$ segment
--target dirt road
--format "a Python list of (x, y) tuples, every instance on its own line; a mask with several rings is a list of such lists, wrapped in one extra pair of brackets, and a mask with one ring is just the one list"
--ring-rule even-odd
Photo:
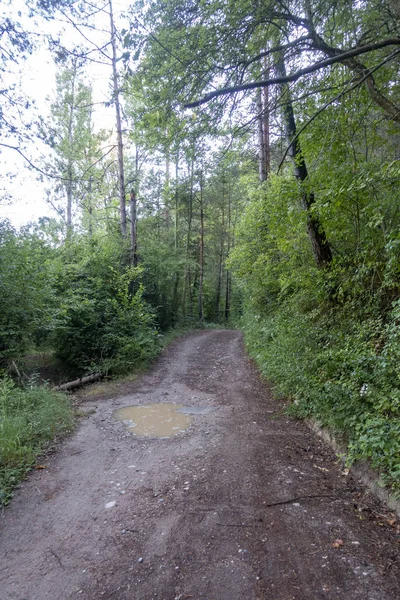
[[(17, 493), (13, 503), (0, 517), (0, 600), (64, 600), (69, 598), (128, 600), (315, 600), (396, 600), (400, 599), (399, 549), (394, 525), (351, 475), (344, 475), (334, 455), (304, 425), (285, 416), (282, 403), (275, 401), (244, 353), (239, 331), (201, 331), (174, 342), (154, 368), (134, 383), (120, 385), (101, 385), (85, 389), (82, 409), (89, 412), (77, 429), (45, 463), (46, 469), (34, 472)], [(169, 438), (139, 438), (128, 432), (124, 422), (114, 420), (113, 411), (127, 405), (147, 405), (155, 403), (175, 403), (193, 408), (189, 428)], [(193, 415), (206, 407), (215, 410)]]

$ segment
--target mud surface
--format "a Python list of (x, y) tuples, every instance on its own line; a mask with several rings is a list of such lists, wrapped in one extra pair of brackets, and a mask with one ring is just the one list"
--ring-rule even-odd
[[(315, 600), (398, 600), (400, 596), (399, 549), (396, 523), (351, 475), (345, 475), (332, 452), (303, 424), (285, 417), (283, 404), (274, 399), (243, 352), (240, 332), (227, 331), (201, 331), (175, 342), (152, 370), (133, 383), (116, 386), (99, 385), (83, 391), (83, 409), (89, 411), (77, 430), (45, 464), (46, 469), (32, 473), (0, 518), (0, 600), (62, 600), (70, 598), (128, 600)], [(123, 406), (147, 404), (168, 401), (189, 407), (213, 407), (213, 412), (193, 414), (190, 428), (169, 439), (138, 438), (129, 434), (124, 423), (112, 419), (112, 413)]]

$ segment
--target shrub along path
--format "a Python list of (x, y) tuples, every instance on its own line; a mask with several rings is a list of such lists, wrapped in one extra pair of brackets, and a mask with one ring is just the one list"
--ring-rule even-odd
[[(131, 384), (98, 384), (80, 394), (87, 414), (76, 431), (45, 464), (45, 469), (33, 473), (0, 518), (0, 597), (5, 600), (62, 600), (72, 598), (130, 600), (240, 600), (297, 600), (326, 599), (379, 600), (400, 598), (399, 545), (395, 522), (352, 476), (343, 474), (334, 454), (302, 424), (285, 416), (283, 403), (275, 401), (244, 353), (239, 331), (202, 331), (175, 341), (152, 370)], [(168, 439), (134, 437), (111, 415), (116, 408), (158, 402), (174, 402), (192, 407), (214, 407), (213, 413), (193, 415), (190, 428)]]

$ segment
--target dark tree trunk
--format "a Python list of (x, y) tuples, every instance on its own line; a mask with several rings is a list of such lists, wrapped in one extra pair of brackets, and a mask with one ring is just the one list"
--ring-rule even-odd
[(223, 184), (223, 198), (222, 211), (221, 234), (221, 242), (219, 254), (218, 269), (217, 289), (216, 294), (216, 304), (215, 302), (216, 310), (216, 318), (218, 322), (220, 318), (221, 288), (222, 290), (223, 265), (224, 251), (225, 239), (225, 208), (224, 204), (225, 200), (225, 187)]
[[(230, 314), (230, 307), (231, 285), (231, 277), (230, 272), (227, 268), (226, 272), (225, 291), (225, 320), (228, 321)], [(228, 238), (227, 247), (227, 256), (229, 256), (230, 249), (231, 245), (231, 201), (230, 190), (228, 193), (228, 203), (227, 226), (227, 240)]]
[[(259, 146), (259, 173), (260, 181), (266, 181), (269, 173), (270, 173), (270, 150), (269, 127), (269, 87), (262, 88), (264, 89), (258, 88), (257, 93), (258, 130)], [(268, 80), (269, 69), (265, 61), (263, 73), (263, 78)]]
[[(263, 88), (263, 108), (264, 112), (263, 117), (263, 140), (264, 150), (265, 172), (267, 178), (271, 170), (270, 157), (270, 132), (269, 109), (269, 86)], [(268, 79), (269, 75), (269, 69), (266, 62), (265, 64), (264, 75), (265, 79)]]
[(259, 162), (259, 175), (260, 181), (264, 181), (267, 179), (266, 164), (265, 154), (264, 131), (264, 111), (262, 90), (260, 87), (257, 91), (257, 102), (258, 124), (258, 140)]
[[(178, 248), (178, 233), (179, 219), (178, 215), (179, 199), (179, 148), (176, 156), (175, 179), (175, 209), (174, 232), (174, 246), (176, 252)], [(174, 278), (173, 305), (173, 320), (175, 323), (178, 319), (178, 296), (179, 282), (180, 276), (178, 267), (177, 266)]]
[(130, 194), (130, 223), (131, 253), (131, 265), (135, 267), (137, 266), (137, 204), (137, 199), (136, 194), (133, 189)]
[[(314, 193), (303, 190), (302, 195), (302, 206), (307, 214), (307, 231), (310, 239), (315, 260), (319, 267), (326, 267), (332, 262), (332, 253), (323, 228), (316, 214), (312, 212), (312, 208), (315, 201)], [(283, 117), (286, 135), (288, 143), (291, 144), (289, 152), (293, 162), (295, 175), (299, 182), (303, 184), (308, 178), (308, 172), (304, 157), (302, 154), (299, 138), (295, 138), (297, 131), (292, 102), (287, 84), (283, 84), (281, 87), (283, 99)], [(284, 60), (282, 54), (280, 54), (275, 67), (278, 77), (286, 77), (286, 70)]]
[[(192, 155), (190, 165), (190, 189), (188, 211), (188, 225), (186, 241), (186, 257), (189, 261), (190, 257), (190, 241), (192, 228), (193, 208), (193, 190), (194, 168), (194, 159)], [(187, 270), (184, 281), (183, 298), (183, 310), (186, 315), (186, 308), (187, 288), (189, 288), (190, 314), (191, 318), (193, 315), (192, 288), (191, 273), (191, 268), (189, 263)], [(194, 147), (193, 149), (193, 155), (194, 153)]]
[(198, 315), (199, 321), (203, 321), (204, 316), (203, 313), (203, 288), (204, 266), (204, 218), (203, 195), (203, 174), (201, 171), (200, 176), (200, 237), (199, 260), (199, 279), (198, 302)]

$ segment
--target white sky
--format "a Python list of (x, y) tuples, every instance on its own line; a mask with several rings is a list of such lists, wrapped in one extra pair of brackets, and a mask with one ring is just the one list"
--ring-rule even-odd
[[(57, 216), (44, 199), (46, 184), (38, 182), (37, 173), (28, 168), (24, 160), (17, 152), (3, 148), (0, 152), (1, 170), (0, 175), (2, 192), (4, 188), (12, 198), (11, 204), (0, 203), (0, 218), (8, 218), (17, 227), (43, 216)], [(49, 107), (55, 95), (55, 83), (56, 67), (47, 48), (42, 46), (20, 65), (20, 72), (14, 74), (20, 81), (22, 89), (28, 97), (33, 99), (40, 114), (45, 117), (49, 114)], [(0, 0), (2, 15), (16, 18), (29, 30), (56, 33), (63, 31), (63, 42), (68, 47), (84, 43), (78, 32), (72, 30), (71, 26), (60, 23), (55, 20), (47, 22), (40, 20), (36, 24), (26, 16), (18, 17), (18, 10), (26, 14), (25, 0), (13, 0), (11, 4), (4, 0)], [(88, 76), (93, 86), (93, 99), (96, 104), (109, 100), (109, 85), (111, 74), (111, 66), (91, 65), (87, 68)], [(114, 125), (114, 108), (95, 104), (94, 122), (99, 124), (99, 128), (111, 129)], [(117, 26), (121, 13), (129, 7), (131, 0), (113, 0), (114, 15)], [(32, 144), (27, 149), (27, 154), (34, 162), (40, 150)], [(10, 181), (4, 176), (6, 172), (12, 172), (16, 176)], [(102, 36), (100, 32), (95, 42), (100, 45)], [(90, 32), (90, 38), (94, 39), (95, 33)], [(106, 27), (109, 25), (107, 21), (100, 26)]]

